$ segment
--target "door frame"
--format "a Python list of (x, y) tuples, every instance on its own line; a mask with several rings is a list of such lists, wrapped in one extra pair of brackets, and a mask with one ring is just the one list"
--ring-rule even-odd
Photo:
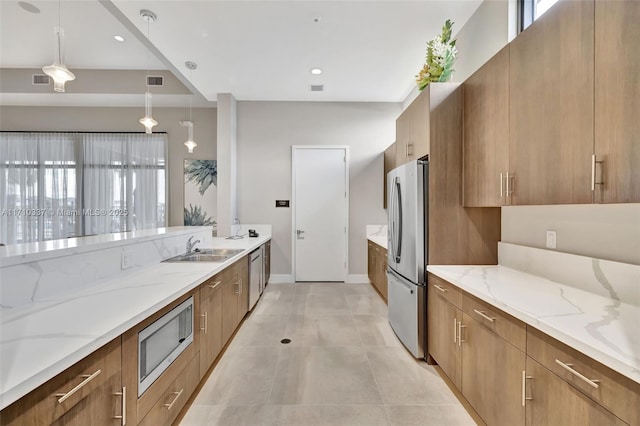
[(347, 145), (292, 145), (291, 169), (292, 183), (292, 196), (291, 239), (292, 281), (296, 283), (296, 175), (295, 171), (296, 159), (296, 151), (301, 150), (334, 149), (343, 149), (345, 152), (345, 178), (346, 200), (345, 222), (346, 226), (345, 238), (344, 242), (345, 246), (345, 259), (344, 282), (348, 282), (349, 260), (349, 242), (350, 228), (349, 224), (350, 206), (350, 187), (349, 183), (350, 171), (350, 147)]

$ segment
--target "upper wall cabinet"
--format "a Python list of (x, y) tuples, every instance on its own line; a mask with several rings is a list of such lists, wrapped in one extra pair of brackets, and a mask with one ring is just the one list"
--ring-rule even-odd
[[(508, 190), (512, 204), (557, 204), (592, 203), (591, 179), (594, 131), (594, 1), (561, 0), (512, 42), (510, 48), (510, 111), (509, 124), (510, 142)], [(602, 7), (609, 7), (612, 2), (607, 0)], [(609, 66), (614, 67), (615, 60)]]
[(383, 163), (384, 163), (383, 168), (383, 208), (386, 209), (387, 207), (387, 173), (395, 168), (396, 154), (396, 144), (395, 142), (387, 148), (384, 152)]
[(396, 148), (395, 165), (396, 167), (405, 163), (422, 158), (430, 153), (430, 111), (432, 111), (458, 87), (460, 83), (430, 83), (396, 120)]
[(507, 188), (509, 165), (509, 44), (464, 82), (464, 139), (463, 154), (464, 161), (463, 202), (464, 207), (497, 206), (508, 205)]
[(595, 5), (595, 159), (594, 181), (595, 201), (605, 203), (620, 203), (640, 202), (640, 58), (637, 53), (637, 43), (640, 39), (640, 1), (597, 1)]

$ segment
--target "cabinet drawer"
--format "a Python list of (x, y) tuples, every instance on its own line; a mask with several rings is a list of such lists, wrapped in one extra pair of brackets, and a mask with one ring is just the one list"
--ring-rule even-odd
[(144, 418), (140, 424), (146, 426), (156, 426), (171, 425), (198, 385), (199, 379), (199, 356), (196, 355), (174, 381), (170, 384), (166, 390)]
[[(61, 417), (93, 392), (115, 376), (118, 384), (121, 371), (121, 339), (117, 338), (87, 357), (66, 370), (3, 410), (0, 415), (2, 425), (48, 425)], [(120, 389), (116, 387), (110, 392), (116, 392)]]
[(463, 311), (468, 315), (522, 351), (526, 351), (526, 328), (524, 323), (497, 308), (470, 295), (465, 294), (463, 298)]
[(462, 292), (459, 288), (448, 282), (432, 274), (428, 274), (428, 285), (432, 287), (435, 291), (432, 293), (438, 295), (445, 299), (448, 302), (461, 309), (462, 307)]
[(527, 327), (527, 354), (561, 378), (609, 410), (625, 422), (635, 425), (640, 424), (640, 385), (562, 343), (531, 327)]
[(216, 289), (219, 289), (222, 283), (226, 277), (224, 272), (221, 272), (208, 280), (200, 286), (200, 296), (202, 300), (212, 297)]

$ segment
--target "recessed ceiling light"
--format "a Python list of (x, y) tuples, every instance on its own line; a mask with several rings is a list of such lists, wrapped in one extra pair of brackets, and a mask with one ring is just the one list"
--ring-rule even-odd
[(38, 14), (40, 13), (40, 9), (34, 5), (30, 3), (23, 1), (19, 1), (21, 2), (18, 2), (19, 7), (26, 11), (34, 14)]
[(120, 42), (124, 42), (125, 40), (122, 36), (118, 35), (114, 35), (113, 37), (116, 41)]
[(322, 69), (318, 68), (312, 68), (310, 72), (314, 75), (319, 75), (323, 73)]

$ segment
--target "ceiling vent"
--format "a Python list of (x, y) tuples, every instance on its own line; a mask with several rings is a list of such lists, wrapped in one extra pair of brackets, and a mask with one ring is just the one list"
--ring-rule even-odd
[(312, 92), (322, 92), (324, 90), (324, 86), (322, 85), (311, 85), (310, 87)]
[(162, 76), (146, 76), (148, 86), (155, 86), (155, 87), (164, 85), (164, 77)]
[(44, 74), (33, 74), (32, 77), (32, 84), (35, 85), (49, 85), (50, 83), (50, 78), (48, 75)]

